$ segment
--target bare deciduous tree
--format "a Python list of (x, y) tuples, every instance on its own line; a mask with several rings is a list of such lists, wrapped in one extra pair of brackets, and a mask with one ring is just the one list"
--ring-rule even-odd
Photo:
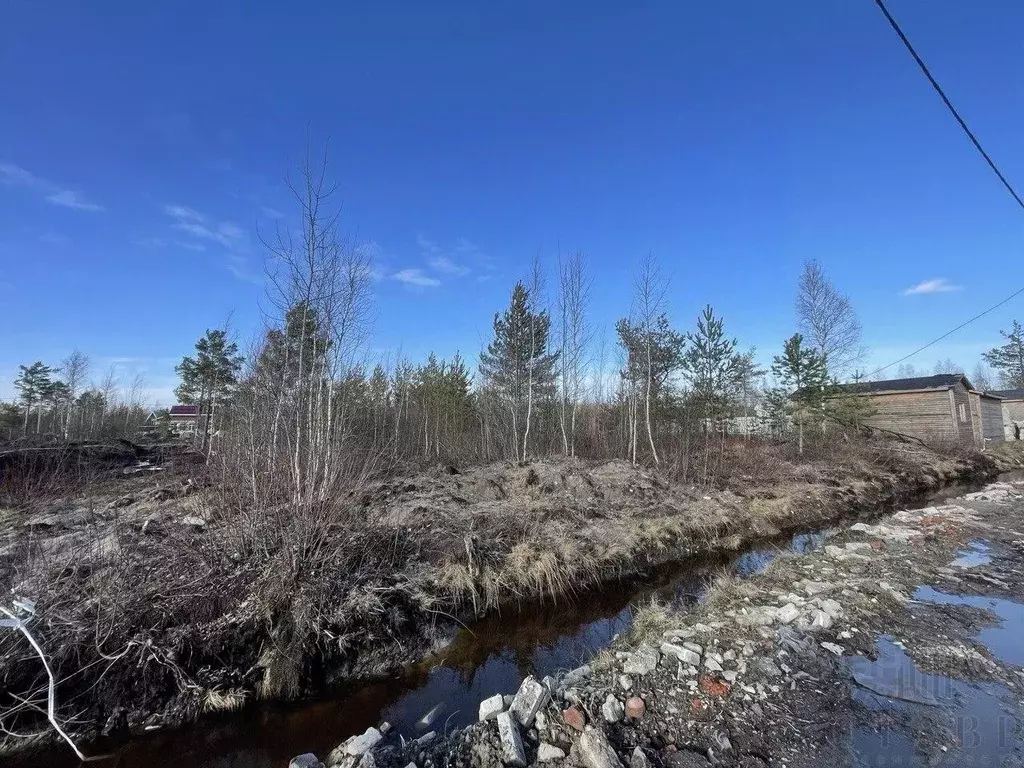
[(826, 360), (829, 375), (838, 379), (847, 375), (864, 356), (861, 324), (849, 297), (839, 291), (824, 273), (822, 266), (816, 259), (806, 261), (799, 281), (796, 302), (797, 326), (806, 338)]
[(576, 430), (577, 414), (584, 387), (587, 350), (590, 344), (591, 332), (587, 318), (590, 290), (590, 281), (586, 275), (583, 254), (576, 250), (564, 260), (559, 257), (559, 287), (558, 306), (560, 322), (561, 391), (559, 420), (564, 454), (576, 456)]
[(64, 439), (68, 439), (70, 432), (77, 398), (87, 378), (91, 362), (88, 356), (75, 348), (61, 363), (61, 369), (63, 373), (63, 380), (67, 386), (69, 396), (67, 401), (63, 432)]

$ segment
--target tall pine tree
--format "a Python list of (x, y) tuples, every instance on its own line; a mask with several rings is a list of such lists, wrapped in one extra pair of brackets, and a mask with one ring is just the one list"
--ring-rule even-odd
[(42, 405), (53, 385), (51, 376), (56, 370), (46, 365), (41, 361), (37, 361), (29, 366), (19, 365), (20, 373), (14, 383), (15, 388), (19, 391), (21, 401), (24, 405), (23, 431), (27, 434), (30, 412), (34, 405), (37, 409), (37, 432), (41, 423)]
[(550, 318), (546, 310), (538, 310), (532, 306), (530, 292), (521, 282), (517, 282), (512, 293), (509, 306), (503, 313), (496, 313), (493, 321), (494, 337), (480, 357), (480, 370), (485, 382), (499, 397), (509, 410), (514, 450), (517, 459), (525, 460), (527, 448), (524, 437), (528, 434), (533, 402), (554, 394), (556, 385), (558, 353), (548, 351)]
[(236, 344), (228, 341), (225, 330), (209, 330), (195, 345), (196, 357), (185, 357), (175, 369), (181, 381), (175, 392), (176, 397), (182, 402), (198, 405), (203, 425), (201, 432), (201, 449), (206, 450), (214, 407), (224, 403), (236, 384), (243, 359), (238, 353)]
[(796, 333), (785, 342), (782, 355), (776, 356), (773, 361), (772, 372), (789, 392), (790, 411), (798, 427), (798, 451), (802, 455), (804, 444), (804, 424), (819, 415), (825, 398), (828, 375), (825, 357), (814, 348), (804, 345), (803, 335)]

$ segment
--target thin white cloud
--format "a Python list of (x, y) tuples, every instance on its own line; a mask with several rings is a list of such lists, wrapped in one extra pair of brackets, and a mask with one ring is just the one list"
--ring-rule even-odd
[(427, 261), (431, 268), (440, 273), (455, 276), (464, 276), (470, 273), (470, 268), (464, 265), (458, 263), (446, 256), (436, 256)]
[(52, 204), (77, 210), (93, 212), (100, 212), (106, 210), (104, 206), (87, 200), (80, 192), (62, 186), (37, 175), (19, 166), (8, 163), (0, 163), (0, 183), (9, 186), (23, 187), (46, 195), (45, 200)]
[(903, 291), (903, 295), (921, 295), (950, 292), (962, 290), (962, 286), (952, 284), (945, 278), (935, 278), (926, 280), (912, 286)]
[(182, 241), (175, 241), (174, 244), (177, 247), (193, 251), (201, 252), (207, 250), (206, 244)]
[(265, 218), (274, 219), (280, 219), (285, 218), (285, 214), (278, 210), (268, 206), (261, 206), (261, 213)]
[(105, 210), (104, 206), (87, 201), (77, 192), (70, 190), (63, 190), (47, 196), (46, 200), (53, 204), (77, 210), (96, 212), (100, 212)]
[(392, 279), (412, 287), (431, 288), (440, 286), (442, 282), (438, 279), (424, 274), (422, 269), (414, 268), (409, 268), (398, 271), (392, 275)]
[[(173, 227), (198, 239), (213, 241), (227, 248), (235, 251), (244, 249), (246, 238), (245, 231), (230, 221), (215, 222), (209, 223), (207, 217), (190, 207), (175, 204), (163, 206), (164, 213), (175, 220)], [(179, 245), (197, 250), (203, 250), (203, 243), (192, 243), (178, 242)]]
[(0, 183), (13, 186), (22, 186), (38, 188), (48, 187), (48, 183), (21, 167), (13, 164), (4, 163), (0, 163)]
[(204, 221), (204, 217), (198, 212), (190, 207), (171, 204), (173, 205), (165, 205), (163, 209), (164, 213), (170, 216), (181, 220)]
[(464, 277), (474, 272), (474, 267), (488, 267), (488, 259), (475, 244), (462, 237), (456, 240), (454, 245), (444, 246), (420, 233), (417, 236), (417, 244), (430, 270), (440, 275), (454, 277)]

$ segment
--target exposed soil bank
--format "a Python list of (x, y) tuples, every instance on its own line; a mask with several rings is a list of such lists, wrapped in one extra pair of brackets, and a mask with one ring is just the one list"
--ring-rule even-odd
[[(950, 459), (903, 445), (875, 444), (870, 451), (851, 450), (844, 463), (793, 465), (759, 453), (751, 473), (735, 482), (735, 487), (711, 493), (671, 483), (655, 474), (616, 461), (598, 465), (549, 461), (525, 467), (489, 466), (456, 473), (443, 469), (371, 487), (356, 503), (376, 542), (402, 539), (402, 560), (387, 576), (345, 584), (325, 611), (336, 616), (320, 629), (334, 646), (315, 645), (316, 656), (300, 666), (302, 693), (315, 693), (325, 681), (387, 673), (423, 655), (455, 626), (444, 614), (466, 617), (509, 604), (563, 595), (670, 562), (740, 549), (746, 543), (891, 506), (951, 483), (987, 477), (1017, 465), (1014, 456), (1001, 454)], [(228, 603), (212, 621), (230, 635), (209, 652), (209, 618), (192, 628), (174, 625), (146, 639), (177, 669), (171, 683), (142, 674), (144, 685), (131, 687), (65, 685), (78, 709), (85, 709), (79, 732), (173, 725), (212, 708), (236, 705), (249, 699), (274, 670), (275, 617), (258, 617)], [(117, 509), (116, 515), (98, 516), (69, 503), (26, 520), (7, 514), (17, 524), (0, 553), (0, 574), (7, 564), (13, 587), (26, 594), (20, 557), (42, 550), (57, 563), (76, 557), (76, 567), (98, 569), (111, 556), (137, 544), (162, 557), (166, 541), (233, 562), (228, 529), (238, 521), (214, 515), (179, 477), (161, 479), (162, 488), (152, 489), (152, 478), (129, 477), (105, 499), (93, 497), (90, 509)], [(9, 664), (25, 657), (10, 654), (3, 670), (5, 682), (25, 673)], [(198, 599), (219, 603), (225, 596), (200, 593)], [(94, 631), (82, 638), (92, 643)]]

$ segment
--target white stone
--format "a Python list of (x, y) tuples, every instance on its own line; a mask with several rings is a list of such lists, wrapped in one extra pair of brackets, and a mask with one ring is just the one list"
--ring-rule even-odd
[(526, 758), (520, 733), (516, 722), (508, 711), (497, 715), (497, 722), (502, 749), (502, 760), (505, 765), (516, 766), (526, 766)]
[(800, 615), (800, 611), (794, 603), (789, 603), (777, 610), (776, 615), (777, 620), (785, 624), (791, 623), (793, 621)]
[(618, 682), (620, 687), (625, 691), (629, 691), (633, 686), (633, 679), (628, 675), (622, 674), (618, 676)]
[(537, 758), (539, 762), (552, 762), (564, 759), (566, 755), (563, 750), (553, 745), (546, 743), (541, 743), (538, 750), (538, 756)]
[(828, 590), (828, 585), (823, 582), (811, 581), (808, 580), (803, 582), (802, 586), (804, 591), (811, 596), (815, 596)]
[(719, 672), (723, 671), (722, 665), (714, 658), (709, 656), (704, 659), (704, 667), (710, 671)]
[(820, 610), (812, 612), (807, 627), (811, 630), (817, 631), (829, 629), (833, 623), (833, 619), (828, 613)]
[(570, 687), (578, 684), (589, 677), (592, 673), (592, 668), (588, 665), (583, 665), (566, 673), (563, 677), (561, 682), (564, 687)]
[(696, 643), (690, 642), (682, 643), (683, 647), (687, 648), (693, 651), (698, 654), (703, 654), (704, 650), (702, 646)]
[(697, 666), (700, 662), (700, 656), (701, 655), (686, 647), (669, 643), (664, 643), (661, 647), (661, 652), (667, 656), (671, 656), (686, 664)]
[(658, 650), (648, 645), (641, 645), (637, 649), (626, 661), (623, 667), (624, 673), (634, 675), (644, 675), (649, 674), (655, 670), (660, 659), (660, 654)]
[(502, 694), (497, 694), (480, 702), (479, 708), (478, 719), (481, 722), (495, 718), (506, 709)]
[(323, 768), (323, 765), (315, 755), (311, 753), (305, 753), (291, 759), (288, 768)]
[(820, 599), (815, 602), (819, 607), (833, 619), (839, 619), (843, 614), (843, 609), (840, 603), (831, 599)]
[(842, 656), (844, 652), (844, 648), (840, 645), (828, 642), (821, 642), (821, 647), (837, 656)]
[(525, 726), (531, 725), (537, 713), (550, 701), (550, 692), (532, 676), (528, 676), (521, 685), (513, 700), (509, 710), (518, 722)]
[(607, 723), (615, 723), (621, 721), (624, 716), (624, 704), (613, 695), (609, 693), (601, 707), (602, 715)]
[(377, 728), (369, 727), (363, 734), (352, 737), (342, 744), (344, 753), (351, 756), (360, 756), (368, 752), (382, 740), (383, 736)]
[(650, 762), (640, 746), (635, 747), (630, 759), (630, 768), (650, 768)]
[(588, 726), (580, 738), (578, 745), (580, 756), (584, 765), (588, 768), (621, 768), (621, 764), (615, 751), (602, 730)]
[(535, 726), (538, 731), (546, 730), (548, 726), (547, 717), (543, 712), (538, 712), (535, 717)]

